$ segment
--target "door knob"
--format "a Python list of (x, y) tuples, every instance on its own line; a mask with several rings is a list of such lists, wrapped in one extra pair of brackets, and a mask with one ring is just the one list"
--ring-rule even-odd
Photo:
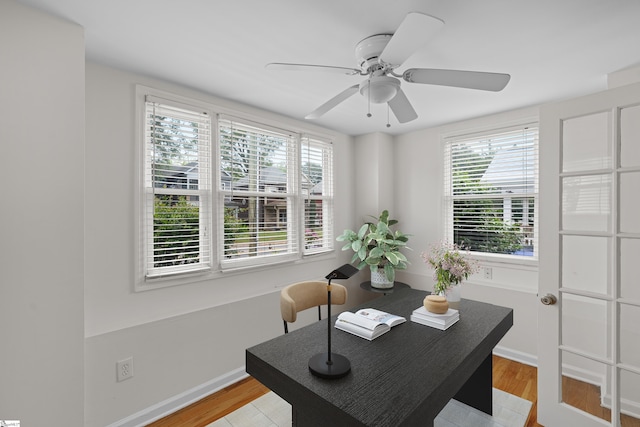
[(557, 298), (552, 294), (547, 294), (547, 295), (542, 297), (541, 300), (542, 304), (547, 305), (552, 305), (556, 304), (557, 300)]

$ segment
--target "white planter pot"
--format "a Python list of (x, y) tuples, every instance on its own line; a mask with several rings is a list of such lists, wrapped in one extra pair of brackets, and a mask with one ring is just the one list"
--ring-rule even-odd
[(394, 284), (395, 274), (395, 270), (392, 279), (390, 282), (386, 276), (384, 269), (379, 269), (371, 272), (371, 287), (379, 289), (386, 289), (393, 288)]
[(459, 306), (461, 298), (461, 284), (457, 284), (449, 287), (448, 291), (446, 293), (446, 297), (449, 303), (450, 307), (455, 309), (459, 309)]

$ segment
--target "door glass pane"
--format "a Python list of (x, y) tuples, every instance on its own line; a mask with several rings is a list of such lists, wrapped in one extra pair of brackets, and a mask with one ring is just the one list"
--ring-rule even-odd
[(611, 175), (594, 175), (571, 177), (565, 177), (562, 181), (563, 188), (562, 201), (562, 230), (596, 231), (610, 232), (611, 214)]
[(584, 412), (605, 420), (610, 421), (611, 417), (611, 413), (609, 409), (602, 406), (601, 399), (604, 395), (606, 384), (607, 372), (610, 368), (599, 362), (564, 351), (561, 353), (562, 369), (562, 388), (561, 392), (562, 402)]
[(635, 106), (633, 107), (623, 108), (621, 111), (621, 158), (620, 162), (622, 167), (636, 166), (640, 166), (640, 106)]
[(620, 240), (620, 294), (621, 298), (640, 300), (640, 280), (639, 267), (638, 263), (640, 259), (640, 239), (633, 239), (624, 238)]
[[(620, 216), (620, 232), (640, 233), (640, 197), (638, 197), (640, 188), (640, 172), (635, 172), (631, 173), (620, 173), (620, 180), (619, 206)], [(636, 143), (640, 146), (640, 140)]]
[(563, 172), (569, 172), (603, 169), (612, 167), (612, 151), (610, 142), (610, 113), (603, 112), (586, 116), (565, 120), (563, 123), (562, 140)]
[(629, 371), (621, 370), (620, 373), (620, 385), (621, 407), (620, 425), (623, 427), (636, 427), (640, 426), (640, 375)]
[(609, 283), (610, 271), (609, 256), (610, 238), (605, 237), (583, 236), (574, 236), (566, 235), (562, 237), (562, 287), (575, 289), (603, 294), (609, 294)]
[(637, 369), (640, 369), (640, 307), (620, 303), (620, 361)]
[(610, 303), (598, 299), (564, 293), (561, 293), (561, 340), (562, 344), (582, 352), (603, 358), (609, 358), (608, 345), (611, 341), (607, 338), (609, 329), (607, 325), (608, 313)]

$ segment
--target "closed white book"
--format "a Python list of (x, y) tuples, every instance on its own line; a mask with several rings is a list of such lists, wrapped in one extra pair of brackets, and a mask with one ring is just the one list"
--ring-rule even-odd
[(459, 310), (449, 308), (447, 312), (442, 314), (437, 314), (429, 312), (423, 305), (413, 311), (412, 315), (441, 324), (445, 324), (453, 319), (459, 319)]
[(417, 316), (419, 315), (412, 314), (410, 318), (413, 322), (424, 325), (429, 326), (441, 330), (446, 330), (451, 326), (459, 321), (459, 316), (450, 318), (446, 323), (435, 322), (422, 316)]

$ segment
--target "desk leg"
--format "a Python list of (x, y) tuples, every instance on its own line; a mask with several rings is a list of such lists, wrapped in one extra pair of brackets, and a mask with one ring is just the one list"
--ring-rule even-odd
[(490, 353), (487, 357), (467, 381), (454, 397), (454, 399), (488, 414), (492, 416), (492, 354)]
[(309, 411), (302, 410), (298, 408), (292, 406), (292, 427), (326, 427), (329, 425), (336, 425), (319, 419), (321, 417), (310, 414), (309, 415)]

